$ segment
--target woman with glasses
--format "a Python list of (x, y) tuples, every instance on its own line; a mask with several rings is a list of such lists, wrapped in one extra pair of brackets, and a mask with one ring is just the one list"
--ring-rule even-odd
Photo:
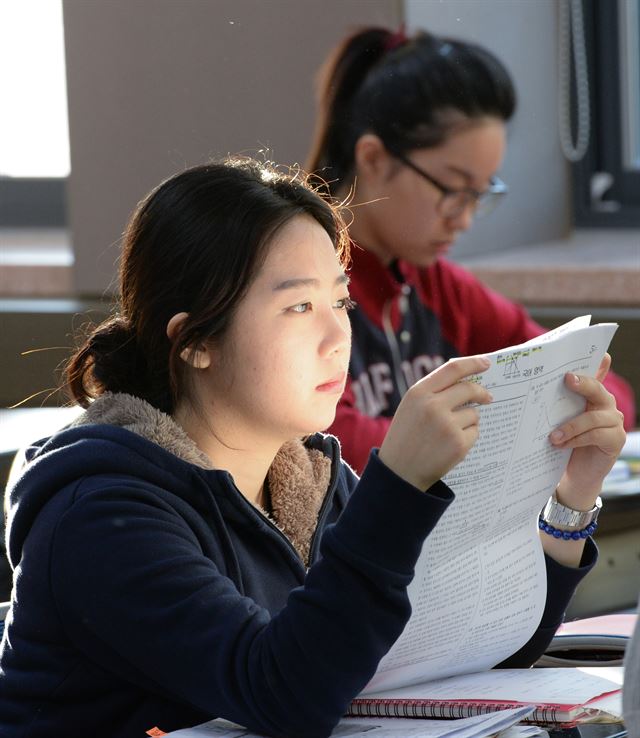
[[(515, 92), (507, 70), (489, 51), (471, 43), (419, 33), (412, 37), (371, 27), (346, 38), (329, 57), (321, 76), (318, 125), (307, 169), (321, 175), (332, 195), (352, 202), (353, 219), (349, 229), (352, 242), (351, 293), (358, 305), (351, 313), (353, 341), (349, 381), (331, 430), (340, 438), (344, 457), (358, 470), (362, 470), (371, 447), (380, 446), (402, 396), (411, 385), (453, 356), (488, 352), (525, 341), (544, 331), (521, 307), (487, 288), (466, 270), (444, 258), (459, 234), (471, 226), (474, 216), (487, 213), (506, 196), (507, 186), (496, 176), (505, 151), (505, 125), (515, 109)], [(625, 417), (625, 427), (633, 426), (635, 413), (633, 393), (625, 381), (610, 373), (605, 383)]]

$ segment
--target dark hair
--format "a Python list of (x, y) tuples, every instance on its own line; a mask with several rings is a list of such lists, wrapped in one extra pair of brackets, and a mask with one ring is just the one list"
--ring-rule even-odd
[(307, 169), (322, 176), (331, 191), (348, 181), (353, 173), (355, 143), (364, 132), (376, 133), (391, 153), (403, 154), (413, 149), (433, 147), (443, 143), (452, 130), (452, 123), (462, 115), (470, 119), (489, 115), (508, 121), (515, 108), (515, 92), (509, 73), (499, 60), (487, 50), (470, 42), (438, 37), (421, 31), (410, 39), (380, 28), (371, 28), (360, 31), (345, 39), (328, 58), (320, 73), (318, 122)]
[[(125, 231), (120, 268), (120, 305), (116, 314), (97, 327), (66, 365), (65, 380), (71, 397), (82, 406), (106, 391), (127, 393), (140, 397), (164, 412), (172, 412), (179, 392), (188, 392), (181, 352), (211, 339), (221, 339), (231, 322), (235, 311), (266, 258), (269, 243), (277, 231), (297, 215), (311, 216), (328, 233), (344, 266), (348, 257), (348, 239), (337, 208), (314, 191), (305, 174), (299, 171), (285, 172), (275, 166), (248, 159), (230, 159), (189, 169), (165, 181), (139, 204)], [(172, 342), (166, 335), (166, 325), (172, 316), (183, 311), (189, 313)]]

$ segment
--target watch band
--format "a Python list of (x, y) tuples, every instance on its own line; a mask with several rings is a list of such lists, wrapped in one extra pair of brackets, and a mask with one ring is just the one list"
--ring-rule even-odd
[(596, 521), (602, 507), (602, 501), (600, 497), (596, 499), (594, 507), (587, 511), (580, 511), (565, 506), (558, 502), (554, 493), (549, 499), (541, 514), (541, 518), (544, 522), (554, 526), (561, 526), (568, 529), (582, 529)]

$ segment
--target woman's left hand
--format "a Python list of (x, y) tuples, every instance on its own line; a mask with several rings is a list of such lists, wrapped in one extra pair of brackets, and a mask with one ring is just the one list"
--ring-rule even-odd
[(577, 510), (587, 510), (593, 507), (605, 476), (610, 471), (624, 444), (626, 436), (623, 427), (623, 415), (617, 409), (614, 397), (601, 385), (611, 365), (611, 357), (606, 353), (594, 378), (571, 374), (565, 375), (565, 383), (568, 388), (586, 398), (587, 404), (583, 413), (560, 426), (550, 434), (550, 439), (555, 447), (573, 449), (567, 468), (558, 486), (556, 494), (559, 503)]

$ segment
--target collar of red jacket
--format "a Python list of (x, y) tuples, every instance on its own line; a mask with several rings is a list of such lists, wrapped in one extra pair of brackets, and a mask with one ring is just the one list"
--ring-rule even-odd
[(396, 260), (394, 267), (382, 264), (378, 257), (352, 241), (351, 246), (351, 263), (349, 270), (351, 281), (351, 292), (354, 299), (358, 302), (372, 300), (384, 302), (397, 296), (402, 292), (403, 284), (415, 285), (418, 280), (419, 271), (417, 267), (402, 260)]

